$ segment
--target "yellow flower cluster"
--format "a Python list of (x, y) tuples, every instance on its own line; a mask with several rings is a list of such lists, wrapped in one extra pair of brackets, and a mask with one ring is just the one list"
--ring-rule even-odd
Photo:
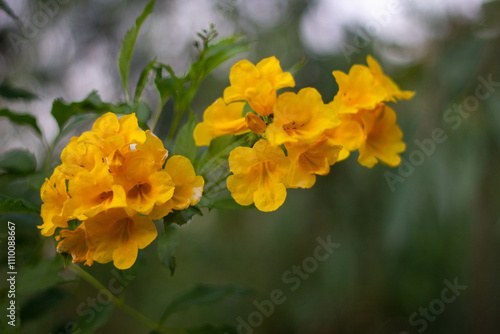
[[(91, 131), (84, 132), (80, 137), (73, 137), (61, 154), (62, 164), (57, 167), (50, 178), (46, 180), (41, 189), (42, 206), (41, 213), (44, 223), (39, 227), (43, 236), (52, 236), (57, 228), (62, 228), (56, 238), (60, 241), (57, 247), (59, 252), (71, 253), (74, 263), (81, 262), (91, 266), (94, 261), (102, 263), (113, 261), (116, 268), (123, 269), (131, 267), (137, 259), (138, 249), (143, 249), (157, 237), (157, 230), (153, 220), (162, 218), (173, 210), (181, 210), (198, 203), (201, 197), (204, 184), (204, 178), (197, 176), (189, 159), (182, 156), (172, 156), (167, 160), (168, 153), (161, 140), (149, 131), (140, 130), (135, 114), (123, 116), (119, 120), (114, 113), (107, 113), (96, 120)], [(76, 219), (81, 222), (75, 230), (68, 229), (68, 221)]]
[[(260, 211), (274, 211), (285, 202), (287, 188), (311, 188), (315, 182), (317, 175), (327, 175), (335, 162), (347, 158), (351, 151), (359, 150), (358, 162), (362, 165), (371, 167), (380, 161), (390, 166), (397, 166), (400, 162), (399, 153), (405, 150), (401, 131), (396, 124), (396, 114), (384, 103), (401, 99), (410, 99), (415, 93), (402, 90), (384, 73), (379, 65), (370, 55), (367, 60), (368, 66), (354, 65), (348, 74), (338, 71), (332, 72), (339, 86), (339, 90), (333, 101), (325, 104), (319, 92), (313, 88), (303, 88), (297, 93), (291, 92), (277, 93), (278, 89), (295, 86), (292, 74), (282, 71), (279, 62), (275, 57), (267, 58), (254, 65), (245, 59), (237, 63), (230, 70), (230, 86), (224, 90), (224, 99), (220, 98), (205, 111), (202, 122), (198, 124), (194, 131), (195, 142), (198, 146), (209, 145), (213, 138), (227, 134), (238, 134), (251, 131), (263, 136), (253, 147), (238, 147), (231, 152), (229, 158), (230, 175), (227, 180), (227, 186), (236, 202), (242, 205), (254, 204)], [(246, 102), (253, 111), (243, 114)]]

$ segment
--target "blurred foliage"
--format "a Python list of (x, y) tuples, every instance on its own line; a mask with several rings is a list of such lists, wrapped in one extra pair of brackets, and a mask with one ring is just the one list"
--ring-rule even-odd
[[(380, 165), (368, 172), (351, 157), (346, 163), (333, 166), (329, 176), (321, 177), (308, 193), (290, 191), (285, 205), (275, 213), (237, 210), (214, 171), (222, 169), (222, 158), (233, 146), (253, 140), (242, 135), (233, 142), (227, 137), (218, 137), (207, 151), (198, 150), (188, 136), (196, 118), (220, 94), (227, 82), (207, 73), (236, 54), (248, 50), (248, 45), (235, 37), (199, 47), (192, 47), (201, 60), (181, 75), (159, 62), (144, 44), (120, 68), (125, 88), (134, 76), (139, 80), (131, 102), (103, 102), (95, 92), (79, 103), (56, 100), (51, 108), (62, 132), (48, 145), (34, 116), (27, 113), (30, 99), (44, 96), (31, 88), (24, 91), (13, 76), (0, 85), (1, 117), (23, 137), (30, 130), (47, 151), (38, 152), (36, 146), (2, 152), (0, 178), (1, 247), (5, 247), (6, 221), (16, 222), (16, 260), (20, 333), (71, 333), (76, 327), (87, 333), (147, 333), (147, 327), (105, 301), (100, 293), (65, 268), (63, 259), (54, 253), (54, 241), (39, 235), (39, 186), (57, 163), (58, 143), (68, 142), (70, 134), (82, 131), (95, 116), (86, 114), (114, 108), (124, 114), (143, 109), (142, 127), (148, 126), (164, 136), (177, 133), (176, 142), (167, 141), (173, 153), (200, 158), (194, 168), (212, 183), (198, 209), (202, 216), (154, 241), (158, 245), (143, 250), (134, 268), (121, 274), (109, 264), (84, 268), (106, 286), (121, 279), (117, 297), (153, 319), (160, 319), (167, 306), (184, 311), (168, 315), (168, 325), (191, 328), (188, 333), (233, 333), (240, 317), (246, 321), (258, 309), (255, 304), (269, 299), (273, 290), (285, 291), (286, 301), (275, 308), (254, 333), (417, 333), (418, 326), (411, 325), (408, 317), (441, 297), (445, 279), (467, 285), (467, 289), (426, 327), (425, 333), (499, 333), (500, 291), (500, 266), (496, 255), (500, 252), (500, 113), (498, 87), (465, 117), (454, 109), (476, 93), (480, 77), (500, 82), (499, 0), (483, 4), (481, 19), (474, 21), (453, 17), (443, 18), (445, 29), (436, 32), (422, 56), (403, 68), (387, 61), (400, 47), (375, 41), (353, 57), (353, 62), (363, 62), (366, 54), (374, 54), (401, 87), (418, 91), (413, 101), (398, 104), (396, 111), (408, 146), (402, 158), (408, 162), (413, 151), (422, 150), (415, 142), (431, 138), (434, 129), (443, 129), (447, 139), (411, 171), (391, 190), (386, 181), (385, 172), (401, 173)], [(308, 1), (290, 1), (287, 18), (270, 29), (253, 25), (254, 42), (250, 56), (254, 61), (274, 54), (287, 69), (307, 55), (308, 61), (295, 76), (301, 86), (313, 85), (329, 100), (336, 93), (332, 69), (348, 70), (350, 63), (340, 54), (322, 58), (310, 53), (301, 43), (297, 26), (308, 6)], [(99, 36), (111, 39), (123, 8), (147, 2), (106, 3), (95, 1), (84, 21), (72, 24), (89, 28), (78, 42), (85, 49)], [(298, 289), (292, 292), (281, 277), (285, 272), (314, 254), (317, 238), (329, 236), (342, 246), (303, 281)], [(62, 73), (43, 68), (29, 74), (17, 69), (12, 75), (29, 76), (41, 85), (62, 79)], [(152, 73), (159, 95), (158, 107), (152, 111), (140, 103), (151, 97), (143, 92)], [(5, 58), (16, 59), (7, 40), (8, 30), (0, 31), (0, 50)], [(5, 311), (8, 287), (4, 279), (0, 285), (0, 305)], [(7, 254), (2, 250), (0, 271), (7, 272)], [(3, 315), (0, 322), (1, 333), (12, 331)], [(172, 215), (176, 222), (186, 222), (194, 216)], [(449, 109), (457, 121), (449, 123), (444, 116)], [(240, 15), (235, 9), (229, 19), (238, 20)], [(131, 66), (131, 72), (125, 76), (123, 68)], [(6, 2), (0, 0), (0, 8), (5, 10)], [(136, 32), (126, 34), (135, 40)], [(167, 220), (167, 232), (173, 226)], [(97, 320), (87, 322), (91, 315)]]

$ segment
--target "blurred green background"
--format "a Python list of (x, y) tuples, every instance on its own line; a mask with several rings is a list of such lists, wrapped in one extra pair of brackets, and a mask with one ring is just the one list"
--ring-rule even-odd
[[(159, 1), (140, 34), (132, 65), (132, 81), (136, 81), (143, 66), (156, 56), (181, 74), (195, 54), (193, 43), (196, 33), (213, 21), (221, 36), (243, 33), (252, 41), (251, 51), (223, 65), (203, 83), (192, 107), (199, 116), (227, 87), (230, 66), (240, 58), (255, 62), (275, 54), (285, 70), (306, 57), (308, 63), (296, 74), (297, 90), (308, 85), (317, 88), (328, 103), (338, 90), (331, 71), (348, 71), (353, 64), (365, 64), (366, 55), (372, 54), (401, 88), (418, 92), (412, 100), (394, 104), (407, 146), (400, 169), (378, 165), (370, 170), (358, 164), (355, 156), (334, 166), (328, 176), (320, 177), (310, 190), (289, 190), (285, 204), (273, 214), (254, 210), (215, 210), (179, 228), (176, 271), (174, 276), (158, 259), (155, 243), (141, 251), (137, 263), (126, 274), (133, 276), (126, 288), (125, 302), (156, 321), (169, 301), (199, 283), (231, 285), (253, 289), (254, 293), (226, 298), (216, 304), (190, 308), (171, 317), (166, 324), (183, 328), (207, 324), (239, 325), (239, 318), (259, 324), (241, 333), (500, 333), (500, 111), (500, 2), (472, 0), (424, 1), (348, 1), (322, 0), (194, 1)], [(5, 1), (24, 22), (31, 22), (51, 2), (53, 17), (33, 33), (22, 29), (8, 16), (0, 10), (0, 82), (32, 90), (38, 98), (30, 102), (0, 100), (1, 106), (35, 115), (48, 141), (55, 137), (57, 125), (50, 115), (52, 99), (62, 97), (67, 101), (81, 100), (95, 88), (105, 101), (116, 102), (123, 98), (116, 62), (122, 38), (147, 1), (39, 1)], [(27, 214), (1, 215), (0, 241), (2, 278), (6, 271), (6, 221), (16, 222), (18, 281), (17, 303), (20, 309), (21, 333), (69, 333), (65, 324), (78, 320), (83, 304), (90, 305), (99, 292), (63, 267), (61, 258), (56, 256), (54, 240), (39, 235), (40, 217)], [(44, 148), (29, 128), (15, 125), (0, 117), (0, 155), (23, 146), (35, 154), (40, 168), (45, 158)], [(314, 254), (319, 238), (329, 238), (340, 246), (292, 291), (282, 275)], [(40, 175), (29, 177), (0, 175), (0, 194), (26, 198), (39, 205)], [(149, 333), (146, 327), (115, 307), (108, 322), (95, 333)], [(268, 300), (275, 289), (282, 290), (287, 299), (259, 322), (258, 309), (254, 302)], [(96, 264), (86, 269), (105, 285), (115, 276), (113, 265)], [(60, 152), (71, 136), (90, 128), (91, 122), (69, 134), (53, 152), (53, 168), (58, 162)], [(442, 291), (455, 282), (464, 287), (452, 302), (442, 302), (453, 293)], [(6, 328), (5, 310), (7, 283), (2, 279), (2, 333)], [(429, 145), (435, 129), (442, 129), (446, 139)], [(146, 90), (146, 98), (154, 104), (156, 91), (151, 83)], [(159, 136), (166, 134), (169, 118), (163, 116)], [(388, 171), (399, 177), (395, 183), (388, 182)], [(429, 152), (425, 153), (415, 141), (426, 142)], [(489, 96), (474, 99), (478, 91)]]

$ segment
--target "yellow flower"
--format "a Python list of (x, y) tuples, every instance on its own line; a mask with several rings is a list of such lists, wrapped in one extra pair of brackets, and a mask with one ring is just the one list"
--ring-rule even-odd
[(49, 180), (47, 177), (41, 188), (40, 194), (43, 202), (41, 209), (41, 216), (43, 220), (43, 224), (37, 227), (41, 230), (41, 234), (45, 236), (49, 236), (53, 235), (57, 227), (67, 227), (68, 217), (64, 214), (63, 209), (65, 203), (68, 198), (66, 187), (66, 178), (59, 168), (56, 168)]
[(61, 230), (58, 237), (56, 237), (56, 240), (60, 241), (57, 246), (57, 251), (60, 253), (67, 253), (71, 254), (73, 263), (79, 263), (85, 261), (85, 264), (89, 266), (93, 264), (93, 259), (92, 259), (86, 242), (87, 236), (87, 232), (83, 222), (80, 226), (73, 231), (68, 229)]
[(91, 131), (84, 132), (80, 137), (80, 141), (96, 145), (101, 149), (106, 157), (113, 153), (116, 149), (120, 149), (132, 144), (143, 143), (146, 139), (145, 132), (141, 130), (138, 125), (138, 121), (135, 114), (125, 115), (118, 120), (117, 116), (110, 112), (105, 114), (96, 120)]
[(197, 204), (200, 200), (202, 195), (204, 184), (204, 180), (202, 176), (197, 176), (193, 167), (189, 159), (180, 155), (176, 155), (168, 159), (165, 167), (165, 171), (170, 176), (175, 187), (172, 198), (162, 205), (157, 205), (149, 215), (153, 219), (159, 219), (165, 216), (173, 210), (182, 210)]
[(337, 160), (341, 146), (331, 144), (324, 135), (313, 143), (309, 144), (300, 142), (285, 145), (291, 164), (288, 177), (288, 187), (296, 188), (298, 187), (305, 188), (309, 188), (313, 186), (316, 179), (316, 175), (327, 175), (330, 171), (330, 166), (334, 164)]
[(231, 86), (226, 88), (224, 92), (224, 99), (227, 104), (236, 101), (247, 101), (252, 109), (260, 115), (265, 116), (272, 114), (274, 104), (276, 100), (276, 90), (286, 87), (294, 87), (295, 83), (291, 74), (287, 72), (283, 72), (278, 61), (275, 57), (271, 57), (262, 60), (255, 66), (247, 60), (242, 60), (236, 63), (231, 69), (229, 78)]
[(401, 91), (397, 85), (390, 78), (384, 74), (383, 70), (373, 57), (369, 56), (367, 58), (368, 67), (361, 65), (354, 65), (347, 74), (340, 71), (332, 71), (339, 87), (339, 90), (332, 103), (340, 113), (355, 113), (360, 109), (374, 109), (380, 103), (386, 101), (396, 101), (396, 99), (409, 99), (413, 97), (414, 92), (406, 91)]
[(80, 141), (78, 137), (72, 137), (69, 143), (62, 151), (61, 156), (62, 165), (60, 167), (61, 171), (69, 177), (73, 176), (81, 167), (91, 172), (96, 164), (104, 161), (105, 157), (100, 148), (92, 144)]
[(227, 187), (235, 201), (241, 205), (249, 205), (255, 203), (256, 208), (262, 211), (273, 211), (277, 209), (284, 203), (286, 196), (286, 189), (285, 184), (290, 162), (285, 155), (281, 148), (271, 146), (267, 140), (259, 140), (252, 148), (244, 147), (238, 147), (231, 151), (229, 158), (229, 162), (230, 170), (234, 175), (229, 176), (227, 180)]
[(69, 179), (68, 184), (68, 190), (70, 197), (65, 204), (64, 208), (64, 212), (68, 217), (84, 220), (95, 215), (100, 212), (111, 208), (127, 206), (125, 191), (122, 186), (115, 184), (112, 174), (109, 171), (106, 162), (101, 162), (91, 171), (81, 168), (79, 172)]
[(324, 104), (321, 95), (313, 88), (304, 88), (297, 94), (290, 92), (283, 93), (279, 96), (274, 108), (274, 115), (273, 122), (266, 128), (265, 137), (274, 147), (285, 143), (301, 142), (310, 143), (314, 142), (326, 129), (331, 128), (340, 123), (337, 114), (331, 105)]
[(340, 71), (332, 71), (339, 87), (339, 90), (333, 101), (333, 105), (341, 109), (340, 112), (354, 113), (361, 109), (372, 109), (386, 97), (387, 93), (384, 87), (376, 83), (373, 75), (368, 67), (361, 65), (353, 65), (348, 74)]
[(245, 120), (249, 129), (253, 132), (260, 135), (261, 134), (265, 132), (267, 126), (263, 119), (259, 116), (251, 112), (250, 112), (245, 115)]
[(130, 215), (137, 212), (148, 215), (155, 205), (162, 205), (172, 198), (174, 191), (174, 184), (169, 174), (165, 171), (156, 169), (149, 160), (138, 157), (128, 162), (126, 171), (115, 178), (116, 182), (122, 186), (125, 190), (126, 196), (126, 206)]
[(401, 91), (395, 82), (384, 73), (381, 67), (378, 63), (370, 54), (367, 58), (367, 62), (370, 70), (374, 78), (376, 85), (381, 85), (386, 91), (387, 96), (384, 99), (384, 101), (396, 101), (396, 99), (410, 99), (414, 96), (415, 92), (409, 91)]
[(399, 154), (405, 150), (405, 144), (402, 140), (402, 133), (396, 122), (396, 114), (393, 109), (383, 104), (379, 104), (374, 110), (362, 110), (358, 113), (363, 124), (363, 129), (365, 137), (359, 148), (359, 154), (358, 162), (362, 165), (368, 167), (373, 167), (379, 160), (384, 163), (392, 167), (398, 166), (401, 161)]
[(127, 215), (127, 212), (123, 209), (113, 209), (103, 212), (85, 221), (85, 227), (87, 231), (87, 243), (92, 259), (101, 263), (105, 263), (113, 261), (115, 266), (119, 269), (128, 269), (135, 263), (138, 253), (138, 249), (143, 249), (153, 241), (157, 235), (157, 230), (155, 225), (149, 217), (137, 214), (132, 216)]
[(216, 137), (228, 134), (240, 134), (249, 131), (245, 118), (242, 114), (245, 103), (241, 102), (226, 104), (222, 98), (219, 98), (210, 106), (205, 110), (203, 117), (203, 121), (197, 125), (194, 131), (194, 138), (197, 146), (208, 146), (212, 140)]
[(338, 145), (342, 147), (339, 153), (338, 160), (339, 161), (346, 159), (350, 155), (350, 151), (358, 150), (365, 137), (361, 120), (358, 114), (339, 114), (339, 118), (341, 122), (338, 126), (326, 130), (324, 134), (332, 145)]

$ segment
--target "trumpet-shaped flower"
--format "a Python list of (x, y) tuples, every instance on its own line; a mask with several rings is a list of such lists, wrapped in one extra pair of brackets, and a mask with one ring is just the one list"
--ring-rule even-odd
[(300, 141), (306, 143), (312, 143), (327, 129), (334, 127), (340, 123), (337, 114), (331, 105), (324, 104), (321, 96), (318, 91), (313, 88), (304, 88), (297, 94), (291, 92), (287, 92), (280, 95), (274, 108), (274, 115), (273, 122), (266, 128), (265, 137), (274, 147), (286, 143), (292, 143)]
[(381, 67), (378, 63), (373, 57), (369, 55), (367, 59), (368, 66), (373, 76), (376, 85), (380, 85), (384, 88), (386, 92), (386, 96), (383, 101), (396, 101), (396, 99), (410, 99), (414, 96), (415, 92), (409, 91), (402, 91), (393, 80), (386, 75), (383, 71)]
[(85, 228), (84, 222), (73, 231), (68, 229), (61, 230), (58, 237), (55, 238), (60, 241), (57, 246), (57, 251), (60, 253), (67, 253), (71, 254), (73, 263), (79, 263), (85, 261), (85, 264), (89, 266), (93, 264), (93, 260), (91, 257), (87, 244), (87, 232)]
[(240, 134), (249, 131), (245, 118), (242, 114), (245, 103), (239, 102), (231, 103), (227, 105), (222, 98), (219, 98), (210, 106), (205, 111), (203, 117), (203, 122), (197, 124), (193, 135), (197, 146), (208, 146), (213, 138), (228, 134)]
[(127, 205), (125, 193), (123, 187), (115, 183), (112, 175), (109, 171), (106, 163), (102, 162), (91, 171), (82, 168), (79, 172), (70, 179), (68, 183), (68, 192), (70, 197), (66, 202), (64, 206), (64, 212), (67, 216), (84, 220), (110, 208), (123, 207)]
[(339, 153), (338, 160), (339, 161), (346, 159), (350, 155), (350, 151), (358, 150), (365, 137), (361, 120), (359, 116), (360, 115), (344, 113), (345, 114), (339, 114), (339, 118), (341, 122), (338, 126), (326, 130), (324, 134), (332, 145), (338, 145), (342, 147)]
[(294, 87), (295, 83), (292, 75), (287, 72), (283, 72), (278, 60), (274, 57), (270, 57), (262, 60), (255, 66), (247, 60), (242, 60), (238, 62), (232, 67), (229, 75), (231, 86), (226, 88), (224, 92), (224, 99), (227, 104), (236, 101), (247, 101), (250, 105), (252, 109), (260, 115), (265, 116), (270, 115), (273, 111), (273, 107), (276, 100), (276, 90), (286, 87)]
[(87, 233), (87, 244), (92, 260), (102, 263), (113, 261), (115, 266), (119, 269), (128, 269), (135, 263), (138, 253), (138, 249), (143, 249), (153, 241), (157, 235), (157, 230), (155, 225), (149, 217), (136, 214), (130, 217), (124, 209), (111, 209), (86, 220), (85, 225)]
[(327, 137), (323, 136), (311, 144), (299, 142), (285, 145), (291, 164), (288, 176), (288, 186), (294, 188), (309, 188), (313, 186), (316, 179), (316, 175), (327, 175), (330, 171), (330, 166), (334, 164), (337, 161), (341, 146), (331, 144)]
[(151, 219), (158, 219), (164, 217), (173, 210), (182, 210), (197, 204), (200, 200), (202, 195), (204, 184), (204, 180), (202, 176), (197, 176), (193, 167), (189, 159), (180, 155), (176, 155), (168, 159), (165, 167), (165, 171), (171, 178), (175, 188), (174, 189), (172, 198), (170, 199), (162, 205), (157, 205), (150, 214)]
[(384, 163), (392, 167), (398, 166), (401, 161), (399, 154), (405, 150), (405, 144), (402, 140), (402, 133), (396, 122), (396, 115), (393, 109), (383, 104), (379, 104), (374, 110), (360, 110), (359, 115), (363, 125), (363, 130), (365, 134), (364, 140), (359, 147), (359, 154), (358, 162), (367, 167), (373, 167), (379, 160)]
[(280, 207), (284, 202), (286, 197), (286, 189), (285, 184), (290, 162), (281, 148), (272, 146), (267, 140), (259, 140), (252, 148), (244, 147), (238, 147), (231, 151), (229, 158), (229, 166), (233, 175), (229, 176), (227, 180), (227, 187), (235, 201), (241, 205), (249, 205), (254, 203), (257, 208), (262, 211), (273, 211)]
[(339, 112), (355, 113), (360, 109), (374, 109), (380, 103), (386, 101), (394, 101), (397, 99), (409, 99), (413, 97), (414, 92), (406, 91), (401, 91), (397, 85), (387, 76), (385, 75), (380, 66), (372, 56), (367, 56), (367, 62), (369, 66), (355, 65), (351, 68), (348, 74), (340, 71), (332, 71), (339, 87), (339, 90), (332, 103), (339, 108)]
[(44, 223), (37, 228), (41, 229), (41, 234), (45, 236), (49, 236), (53, 235), (57, 227), (67, 227), (68, 218), (63, 211), (64, 205), (68, 197), (66, 186), (66, 178), (59, 168), (56, 168), (49, 180), (47, 177), (41, 188), (40, 194), (43, 202), (41, 209), (41, 216)]

